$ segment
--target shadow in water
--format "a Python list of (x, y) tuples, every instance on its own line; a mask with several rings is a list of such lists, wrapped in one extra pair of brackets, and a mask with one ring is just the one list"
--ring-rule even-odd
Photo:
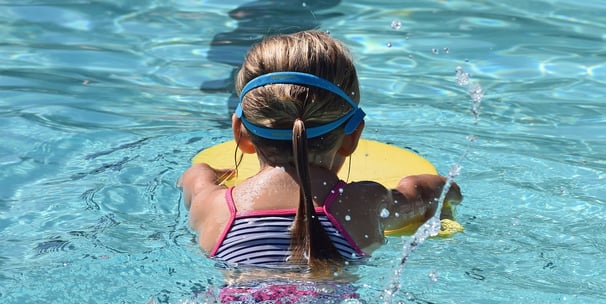
[[(287, 34), (300, 31), (319, 28), (322, 21), (331, 18), (342, 16), (342, 13), (321, 11), (337, 6), (341, 0), (309, 0), (305, 1), (281, 0), (269, 0), (267, 1), (257, 1), (246, 3), (229, 12), (229, 17), (239, 22), (237, 28), (230, 32), (217, 33), (212, 40), (208, 54), (208, 60), (232, 66), (232, 70), (226, 79), (218, 79), (203, 82), (200, 87), (201, 91), (207, 93), (230, 92), (227, 102), (228, 119), (237, 105), (238, 99), (234, 84), (234, 78), (250, 46), (269, 35), (278, 34)], [(226, 122), (230, 126), (230, 121)]]

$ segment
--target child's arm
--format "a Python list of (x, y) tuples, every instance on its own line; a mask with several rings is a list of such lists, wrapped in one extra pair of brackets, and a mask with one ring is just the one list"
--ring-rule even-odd
[(215, 169), (204, 163), (192, 165), (180, 178), (178, 184), (182, 189), (184, 197), (184, 204), (189, 211), (192, 201), (193, 200), (198, 197), (204, 198), (205, 197), (209, 197), (212, 192), (221, 189), (225, 188), (219, 184), (226, 178), (224, 177), (233, 173), (233, 170), (229, 169)]
[[(384, 230), (395, 230), (410, 225), (413, 227), (420, 225), (425, 221), (435, 214), (438, 204), (437, 200), (440, 196), (447, 178), (441, 176), (428, 174), (419, 175), (404, 177), (392, 192), (393, 203), (389, 204), (390, 216), (383, 219)], [(452, 205), (458, 204), (462, 199), (462, 197), (459, 186), (453, 182), (450, 187), (442, 206), (441, 219), (452, 219)]]

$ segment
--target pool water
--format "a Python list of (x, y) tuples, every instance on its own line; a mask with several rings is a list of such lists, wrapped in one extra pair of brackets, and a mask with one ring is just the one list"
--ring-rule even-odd
[(254, 1), (70, 1), (0, 1), (0, 303), (211, 303), (223, 282), (222, 271), (200, 251), (187, 224), (187, 217), (176, 182), (197, 151), (230, 138), (229, 119), (235, 101), (229, 80), (249, 45), (266, 34), (320, 27), (350, 46), (359, 70), (363, 106), (368, 115), (364, 137), (411, 148), (432, 161), (443, 175), (460, 165), (457, 181), (466, 199), (457, 209), (457, 218), (466, 230), (447, 239), (428, 239), (413, 251), (397, 276), (404, 239), (392, 238), (364, 265), (352, 270), (361, 278), (354, 284), (367, 303), (386, 303), (385, 290), (392, 281), (402, 285), (389, 301), (407, 303), (606, 303), (606, 186), (606, 108), (603, 103), (606, 90), (606, 6), (603, 2), (563, 1)]

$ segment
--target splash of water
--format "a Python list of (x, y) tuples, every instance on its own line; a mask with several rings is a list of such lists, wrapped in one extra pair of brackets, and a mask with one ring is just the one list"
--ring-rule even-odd
[(455, 79), (456, 83), (460, 86), (466, 87), (467, 92), (470, 97), (472, 102), (472, 106), (471, 110), (477, 123), (479, 116), (479, 108), (482, 100), (484, 96), (484, 92), (482, 88), (478, 82), (471, 82), (471, 75), (465, 71), (461, 66), (457, 66), (455, 70)]
[(399, 264), (394, 272), (393, 280), (385, 291), (383, 296), (385, 303), (391, 303), (392, 298), (401, 288), (400, 277), (406, 263), (412, 251), (425, 241), (428, 237), (435, 236), (439, 233), (441, 225), (440, 218), (443, 202), (455, 178), (460, 172), (460, 167), (457, 162), (449, 172), (446, 182), (437, 201), (438, 206), (435, 214), (420, 226), (412, 236), (404, 241), (402, 252), (402, 257)]
[[(455, 178), (460, 174), (461, 170), (460, 164), (467, 155), (471, 144), (476, 141), (476, 136), (470, 135), (466, 137), (468, 143), (459, 160), (452, 165), (439, 197), (436, 202), (438, 206), (435, 214), (420, 226), (412, 236), (404, 240), (402, 251), (402, 257), (394, 272), (393, 279), (384, 291), (383, 297), (384, 303), (391, 303), (393, 297), (401, 288), (401, 284), (400, 279), (404, 266), (413, 250), (423, 243), (429, 237), (438, 235), (441, 225), (440, 218), (444, 200)], [(471, 76), (459, 66), (455, 70), (455, 80), (458, 86), (465, 86), (472, 102), (472, 113), (477, 124), (479, 117), (479, 106), (484, 96), (484, 92), (478, 82), (470, 82)], [(433, 281), (437, 280), (437, 272), (433, 271), (430, 276)]]

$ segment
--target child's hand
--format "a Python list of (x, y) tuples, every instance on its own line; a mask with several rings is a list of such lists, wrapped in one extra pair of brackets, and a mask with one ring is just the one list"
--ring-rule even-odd
[[(409, 201), (413, 201), (427, 203), (435, 203), (440, 196), (446, 181), (445, 177), (437, 175), (425, 174), (421, 175), (408, 176), (402, 179), (396, 189), (403, 194)], [(454, 182), (452, 182), (444, 202), (441, 214), (441, 219), (445, 218), (449, 219), (453, 218), (452, 210), (451, 206), (459, 204), (463, 198), (458, 185)], [(430, 209), (435, 209), (435, 207)]]
[(207, 170), (211, 170), (214, 174), (214, 180), (211, 181), (216, 185), (221, 185), (226, 181), (236, 177), (236, 170), (232, 168), (228, 169), (223, 169), (213, 168), (208, 165), (203, 164), (207, 166)]

